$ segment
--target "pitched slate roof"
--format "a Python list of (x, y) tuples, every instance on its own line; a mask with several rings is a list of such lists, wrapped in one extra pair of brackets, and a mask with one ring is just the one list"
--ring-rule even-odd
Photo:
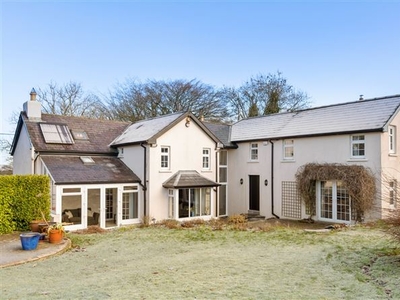
[(198, 187), (196, 188), (205, 187), (212, 187), (221, 185), (200, 175), (197, 171), (191, 170), (181, 170), (176, 173), (163, 183), (163, 187), (168, 188), (191, 188)]
[(94, 156), (90, 157), (94, 160), (94, 164), (84, 164), (81, 160), (79, 156), (69, 156), (51, 155), (47, 156), (45, 155), (40, 157), (49, 171), (56, 184), (72, 184), (115, 183), (136, 183), (141, 181), (119, 158), (106, 156)]
[[(97, 119), (91, 119), (82, 117), (66, 116), (47, 114), (42, 114), (40, 122), (29, 121), (25, 113), (23, 111), (19, 123), (19, 127), (22, 126), (22, 119), (26, 126), (32, 143), (36, 151), (43, 152), (81, 153), (104, 154), (111, 154), (116, 153), (116, 150), (109, 147), (109, 145), (114, 138), (122, 133), (122, 132), (132, 123)], [(75, 140), (73, 144), (66, 144), (46, 143), (43, 136), (40, 126), (40, 123), (55, 124), (66, 124), (71, 131), (85, 131), (88, 137), (88, 140)], [(21, 129), (17, 129), (14, 141), (16, 144)], [(15, 149), (15, 145), (13, 143), (13, 149)]]
[(159, 135), (162, 132), (177, 122), (184, 115), (183, 111), (178, 113), (176, 113), (139, 121), (126, 128), (122, 134), (113, 140), (110, 144), (114, 146), (118, 145), (135, 144), (133, 143), (147, 142), (155, 136)]
[(174, 126), (182, 120), (189, 117), (191, 122), (195, 122), (198, 126), (202, 128), (205, 133), (212, 139), (216, 142), (220, 142), (216, 136), (201, 122), (190, 112), (179, 112), (148, 119), (143, 120), (135, 123), (128, 127), (121, 135), (114, 139), (110, 145), (111, 146), (120, 146), (124, 145), (142, 143), (142, 142), (149, 143), (155, 143), (157, 138)]
[(231, 127), (230, 125), (222, 124), (218, 124), (203, 122), (204, 125), (220, 140), (224, 147), (225, 148), (234, 148), (238, 147), (234, 144), (230, 142), (230, 135)]
[(232, 126), (231, 137), (232, 142), (255, 140), (307, 136), (312, 136), (375, 131), (382, 131), (395, 113), (400, 111), (400, 95), (392, 96), (339, 104), (314, 108), (288, 113), (282, 113), (247, 119), (239, 121)]

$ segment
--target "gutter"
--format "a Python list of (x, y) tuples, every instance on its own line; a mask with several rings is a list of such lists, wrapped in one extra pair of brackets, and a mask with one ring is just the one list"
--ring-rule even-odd
[(280, 219), (280, 217), (274, 213), (274, 144), (272, 140), (268, 140), (271, 144), (271, 211), (272, 215), (276, 217), (278, 219)]
[(143, 184), (139, 184), (141, 185), (144, 192), (143, 194), (144, 210), (144, 216), (146, 216), (147, 206), (147, 180), (146, 176), (147, 168), (147, 149), (145, 145), (144, 147), (144, 143), (141, 143), (140, 145), (144, 150), (144, 161), (143, 180)]

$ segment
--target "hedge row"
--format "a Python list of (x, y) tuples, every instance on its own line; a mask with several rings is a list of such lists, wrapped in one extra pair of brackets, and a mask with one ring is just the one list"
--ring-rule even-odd
[(50, 181), (47, 175), (7, 175), (5, 176), (0, 176), (0, 234), (9, 233), (16, 231), (21, 231), (28, 230), (31, 220), (42, 219), (42, 212), (48, 220), (50, 215)]

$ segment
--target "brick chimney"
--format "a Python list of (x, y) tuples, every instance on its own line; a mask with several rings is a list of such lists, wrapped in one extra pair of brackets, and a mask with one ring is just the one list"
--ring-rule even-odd
[(36, 99), (37, 94), (34, 88), (33, 87), (30, 93), (30, 101), (25, 102), (23, 105), (23, 111), (25, 112), (27, 116), (30, 121), (41, 121), (41, 104)]

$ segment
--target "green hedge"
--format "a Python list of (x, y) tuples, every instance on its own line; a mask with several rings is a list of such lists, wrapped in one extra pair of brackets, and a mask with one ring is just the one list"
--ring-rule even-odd
[(48, 176), (42, 175), (7, 175), (5, 176), (0, 176), (0, 234), (6, 233), (10, 233), (14, 231), (20, 231), (29, 230), (30, 221), (38, 219), (43, 219), (41, 212), (42, 212), (48, 220), (50, 216), (50, 181)]

